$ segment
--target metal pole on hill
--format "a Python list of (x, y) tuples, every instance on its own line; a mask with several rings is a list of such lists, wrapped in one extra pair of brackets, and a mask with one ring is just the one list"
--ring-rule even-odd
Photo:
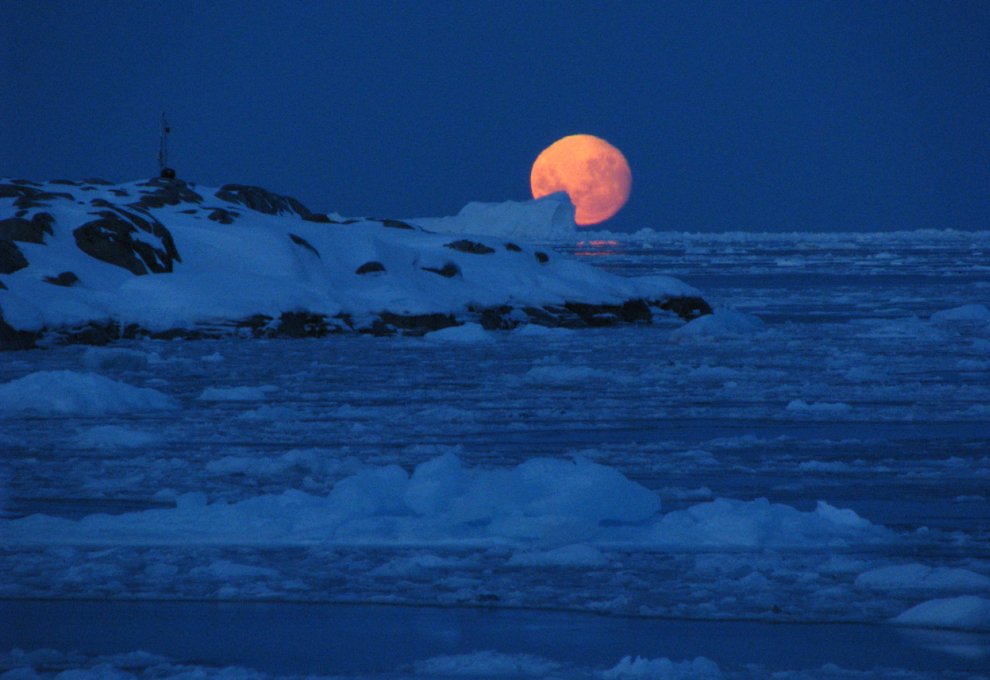
[(162, 111), (161, 120), (161, 131), (159, 155), (158, 157), (160, 169), (160, 177), (167, 179), (174, 179), (176, 176), (175, 170), (169, 167), (167, 161), (167, 138), (171, 131), (165, 113)]

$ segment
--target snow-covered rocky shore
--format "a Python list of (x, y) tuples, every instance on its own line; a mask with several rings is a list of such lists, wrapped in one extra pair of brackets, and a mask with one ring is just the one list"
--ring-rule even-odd
[[(102, 180), (0, 181), (0, 349), (30, 348), (42, 344), (78, 343), (103, 344), (115, 339), (140, 337), (319, 336), (337, 332), (415, 335), (472, 322), (488, 329), (510, 329), (525, 323), (571, 327), (650, 322), (656, 316), (691, 319), (711, 311), (696, 289), (666, 276), (629, 278), (607, 273), (552, 251), (495, 236), (466, 238), (427, 230), (506, 234), (516, 222), (525, 234), (525, 220), (545, 220), (558, 231), (573, 221), (573, 207), (556, 196), (539, 201), (475, 207), (453, 218), (420, 221), (424, 226), (396, 219), (349, 218), (312, 212), (297, 200), (255, 187), (231, 184), (215, 190), (177, 179), (156, 179), (117, 185)], [(488, 225), (471, 226), (476, 221), (498, 221), (495, 233)]]

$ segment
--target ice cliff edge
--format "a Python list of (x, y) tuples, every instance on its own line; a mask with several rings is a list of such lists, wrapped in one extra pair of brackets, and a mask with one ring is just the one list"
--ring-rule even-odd
[(556, 199), (525, 204), (472, 204), (445, 223), (449, 229), (468, 220), (502, 235), (465, 238), (429, 230), (402, 220), (370, 218), (345, 219), (311, 211), (297, 200), (255, 187), (231, 184), (215, 190), (179, 179), (155, 179), (118, 185), (101, 180), (38, 182), (0, 179), (0, 349), (30, 348), (48, 343), (77, 342), (100, 344), (122, 337), (317, 336), (338, 332), (419, 334), (473, 320), (488, 329), (512, 328), (523, 323), (576, 327), (650, 322), (659, 315), (689, 319), (711, 310), (696, 290), (670, 277), (625, 278), (611, 274), (551, 251), (508, 240), (505, 230), (527, 210), (557, 226), (566, 224), (569, 204)]

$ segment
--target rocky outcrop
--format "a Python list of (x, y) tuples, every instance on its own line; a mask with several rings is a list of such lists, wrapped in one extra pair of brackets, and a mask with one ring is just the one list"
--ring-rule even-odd
[[(88, 222), (73, 231), (76, 243), (80, 250), (97, 259), (128, 270), (137, 275), (172, 272), (174, 261), (181, 260), (168, 229), (149, 214), (141, 214), (117, 208), (97, 212), (99, 219)], [(144, 240), (135, 239), (135, 235), (141, 232), (157, 239), (160, 244), (157, 248)]]
[(66, 271), (54, 276), (44, 276), (43, 281), (51, 284), (63, 287), (71, 287), (79, 283), (80, 280), (76, 274), (70, 271)]
[(194, 190), (189, 183), (179, 179), (171, 178), (154, 178), (138, 185), (141, 189), (141, 198), (137, 201), (130, 204), (132, 207), (146, 209), (157, 209), (167, 205), (174, 206), (183, 203), (202, 203), (203, 197)]
[(38, 212), (33, 215), (30, 220), (15, 216), (7, 219), (0, 220), (0, 239), (33, 243), (44, 244), (44, 236), (54, 234), (52, 227), (54, 219), (50, 213)]
[(259, 187), (234, 184), (229, 184), (220, 188), (216, 193), (216, 197), (227, 202), (242, 205), (252, 210), (269, 215), (278, 215), (289, 213), (304, 217), (312, 212), (296, 199), (288, 196), (279, 195)]
[(460, 269), (454, 262), (447, 262), (441, 268), (431, 267), (422, 267), (423, 271), (426, 271), (434, 273), (446, 278), (452, 278), (462, 274)]
[(480, 255), (491, 254), (495, 252), (493, 248), (477, 242), (468, 240), (458, 240), (445, 244), (445, 247), (461, 252)]
[(371, 261), (361, 264), (354, 272), (359, 275), (365, 275), (387, 271), (385, 267), (381, 262), (375, 261)]
[(0, 239), (0, 274), (9, 274), (15, 272), (28, 266), (28, 261), (14, 241), (4, 239)]
[(296, 244), (310, 251), (318, 257), (320, 257), (319, 251), (311, 244), (302, 237), (292, 233), (288, 233), (290, 239)]

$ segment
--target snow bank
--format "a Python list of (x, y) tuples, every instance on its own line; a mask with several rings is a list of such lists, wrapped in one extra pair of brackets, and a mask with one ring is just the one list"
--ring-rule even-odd
[(914, 606), (891, 620), (893, 623), (905, 625), (970, 630), (990, 630), (990, 599), (969, 595), (957, 597), (933, 599)]
[(94, 415), (140, 411), (173, 409), (178, 408), (178, 403), (167, 395), (151, 388), (139, 388), (92, 373), (83, 373), (66, 370), (36, 372), (19, 379), (0, 385), (0, 410), (13, 412), (28, 411), (53, 414)]
[(714, 310), (712, 314), (699, 317), (670, 333), (672, 339), (681, 340), (700, 339), (700, 340), (731, 336), (743, 336), (755, 334), (764, 330), (764, 323), (755, 316), (734, 310), (720, 307)]
[(652, 659), (646, 659), (639, 657), (633, 658), (627, 655), (615, 667), (602, 673), (602, 677), (607, 680), (719, 680), (723, 677), (718, 665), (714, 662), (704, 657), (699, 657), (691, 661), (674, 662), (666, 658)]
[(659, 495), (606, 466), (579, 458), (572, 461), (537, 457), (510, 469), (468, 468), (451, 452), (417, 466), (411, 475), (397, 465), (366, 468), (337, 482), (326, 497), (291, 489), (277, 495), (264, 495), (235, 503), (209, 502), (202, 492), (179, 495), (175, 508), (150, 510), (111, 516), (95, 514), (76, 521), (39, 515), (0, 522), (0, 528), (9, 544), (107, 544), (160, 545), (185, 544), (304, 544), (456, 546), (512, 545), (524, 548), (516, 556), (516, 564), (597, 565), (603, 561), (598, 552), (602, 547), (673, 548), (682, 549), (790, 547), (816, 548), (891, 541), (894, 535), (847, 510), (840, 510), (822, 502), (810, 513), (762, 499), (750, 502), (721, 499), (661, 516)]
[(559, 192), (542, 198), (523, 202), (509, 201), (498, 203), (473, 202), (466, 205), (456, 216), (436, 218), (418, 218), (410, 221), (432, 232), (483, 235), (529, 242), (571, 241), (579, 234), (574, 220), (575, 210), (566, 192)]

